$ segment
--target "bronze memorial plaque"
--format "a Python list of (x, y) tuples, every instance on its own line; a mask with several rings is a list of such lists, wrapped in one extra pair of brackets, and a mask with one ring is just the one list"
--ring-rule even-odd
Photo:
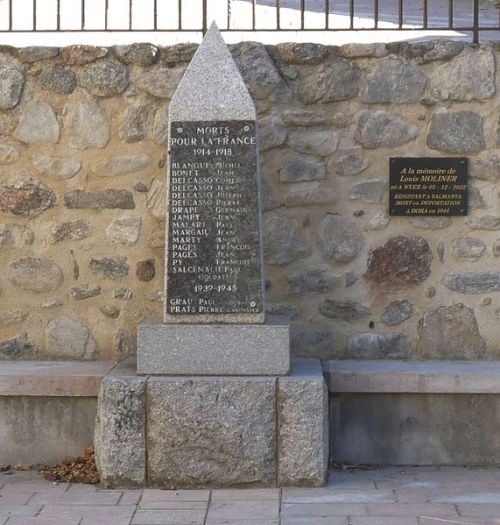
[(399, 157), (390, 159), (390, 173), (389, 214), (393, 216), (460, 216), (467, 215), (468, 207), (468, 158), (426, 157)]

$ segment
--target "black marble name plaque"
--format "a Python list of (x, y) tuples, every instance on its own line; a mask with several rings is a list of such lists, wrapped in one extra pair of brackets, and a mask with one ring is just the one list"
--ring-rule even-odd
[(225, 121), (191, 122), (171, 122), (169, 146), (168, 210), (167, 275), (166, 313), (174, 315), (201, 315), (263, 312), (259, 234), (256, 130), (254, 121)]
[(468, 207), (468, 162), (466, 158), (408, 157), (390, 158), (389, 214), (396, 216), (458, 216), (467, 215)]

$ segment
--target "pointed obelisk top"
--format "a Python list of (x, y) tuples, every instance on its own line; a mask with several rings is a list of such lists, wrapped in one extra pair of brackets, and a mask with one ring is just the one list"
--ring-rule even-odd
[(179, 84), (170, 104), (169, 113), (170, 121), (250, 120), (256, 120), (255, 107), (238, 69), (214, 21), (210, 27)]

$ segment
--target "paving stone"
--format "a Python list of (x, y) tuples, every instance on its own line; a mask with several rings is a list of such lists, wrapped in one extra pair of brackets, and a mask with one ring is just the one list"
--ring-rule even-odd
[(4, 506), (9, 505), (23, 505), (27, 504), (29, 499), (34, 496), (34, 491), (30, 490), (29, 492), (6, 492), (2, 489), (0, 492), (0, 505)]
[(365, 504), (349, 503), (282, 503), (281, 516), (284, 519), (302, 517), (316, 517), (339, 516), (367, 516), (367, 507)]
[(351, 517), (350, 520), (350, 525), (419, 525), (417, 518), (399, 517)]
[(83, 518), (79, 524), (80, 525), (130, 525), (130, 518), (119, 518), (113, 517), (111, 524), (109, 519), (105, 517), (99, 517), (93, 516), (88, 518)]
[(415, 517), (423, 515), (428, 516), (432, 516), (438, 518), (454, 518), (458, 516), (456, 509), (453, 505), (445, 504), (419, 503), (397, 503), (389, 504), (371, 503), (367, 505), (367, 511), (369, 516), (386, 517), (398, 517), (410, 516)]
[[(22, 517), (24, 518), (15, 518), (17, 517), (10, 518), (9, 523), (12, 525), (80, 525), (80, 518), (41, 518), (38, 516), (34, 518)], [(115, 525), (115, 523), (109, 524), (110, 525)]]
[(203, 525), (205, 520), (205, 510), (138, 510), (135, 514), (131, 522), (131, 525)]
[(99, 520), (107, 520), (107, 523), (112, 524), (114, 519), (126, 519), (130, 520), (136, 508), (134, 505), (93, 505), (93, 504), (79, 505), (73, 504), (59, 505), (48, 504), (43, 506), (33, 506), (33, 508), (38, 509), (39, 513), (36, 515), (42, 518), (76, 518), (93, 519), (92, 524), (96, 523)]
[(210, 496), (210, 490), (172, 490), (150, 489), (144, 489), (141, 501), (141, 507), (148, 508), (161, 508), (162, 503), (181, 502), (201, 502), (208, 503)]
[(275, 489), (270, 488), (266, 489), (216, 489), (211, 491), (211, 502), (228, 501), (239, 501), (237, 500), (250, 501), (275, 500), (280, 500), (280, 489)]
[(334, 503), (361, 503), (384, 502), (395, 502), (395, 497), (392, 490), (379, 490), (367, 492), (356, 490), (343, 490), (333, 491), (328, 488), (284, 488), (282, 494), (282, 503), (309, 503), (313, 504)]
[(271, 520), (279, 518), (279, 499), (274, 501), (264, 500), (260, 500), (257, 506), (253, 500), (240, 501), (216, 501), (210, 504), (207, 516), (207, 519), (214, 521), (214, 520), (261, 519), (266, 519)]
[(282, 518), (281, 525), (349, 525), (348, 521), (348, 517), (332, 516), (328, 516), (324, 517), (317, 517)]
[(460, 515), (464, 518), (469, 517), (479, 517), (483, 518), (488, 517), (496, 517), (500, 516), (500, 504), (496, 503), (484, 503), (480, 504), (462, 504), (458, 505), (458, 511)]
[(117, 505), (122, 493), (118, 491), (109, 491), (83, 492), (76, 492), (74, 491), (69, 494), (40, 494), (35, 494), (29, 504), (66, 506), (81, 505), (87, 505), (98, 506), (105, 505), (112, 506)]
[(21, 516), (25, 517), (34, 516), (38, 515), (43, 506), (35, 504), (19, 505), (13, 505), (0, 503), (0, 517), (9, 516)]
[(231, 519), (225, 520), (227, 519), (222, 519), (218, 519), (213, 520), (209, 519), (206, 520), (205, 525), (279, 525), (281, 521), (277, 519), (275, 520), (255, 520), (251, 519), (237, 520)]

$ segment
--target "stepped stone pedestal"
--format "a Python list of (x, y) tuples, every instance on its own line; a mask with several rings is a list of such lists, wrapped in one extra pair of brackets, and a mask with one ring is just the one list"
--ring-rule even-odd
[(134, 360), (125, 361), (104, 378), (99, 395), (95, 440), (96, 456), (102, 484), (107, 488), (143, 486), (174, 488), (277, 486), (320, 486), (325, 483), (328, 464), (328, 395), (319, 361), (306, 359), (293, 362), (291, 374), (287, 376), (141, 376), (137, 374)]
[(289, 324), (288, 319), (270, 316), (265, 324), (207, 324), (203, 325), (171, 324), (141, 325), (138, 330), (137, 370), (139, 374), (152, 375), (287, 375), (290, 369), (289, 349), (290, 345)]

